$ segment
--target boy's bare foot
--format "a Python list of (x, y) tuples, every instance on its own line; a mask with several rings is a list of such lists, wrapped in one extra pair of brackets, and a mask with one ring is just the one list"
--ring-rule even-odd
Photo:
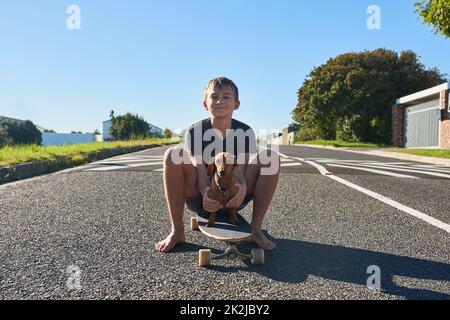
[(253, 230), (252, 235), (252, 239), (257, 245), (265, 250), (266, 250), (270, 251), (275, 249), (276, 247), (276, 243), (272, 241), (271, 241), (265, 236), (261, 230), (257, 231)]
[(174, 247), (178, 244), (184, 243), (185, 241), (185, 236), (184, 232), (182, 233), (171, 231), (169, 235), (163, 240), (155, 244), (155, 248), (157, 251), (166, 253), (168, 252)]

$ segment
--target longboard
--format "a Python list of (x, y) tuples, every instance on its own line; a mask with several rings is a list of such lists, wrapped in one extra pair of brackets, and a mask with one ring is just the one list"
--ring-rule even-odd
[(213, 255), (212, 254), (210, 249), (199, 249), (199, 266), (204, 267), (209, 266), (212, 260), (217, 260), (224, 259), (228, 260), (239, 259), (241, 260), (250, 259), (254, 265), (259, 265), (264, 263), (264, 250), (260, 248), (252, 249), (251, 254), (245, 254), (239, 251), (237, 247), (238, 244), (245, 241), (251, 241), (252, 228), (246, 219), (239, 214), (238, 213), (239, 224), (236, 225), (232, 223), (230, 213), (226, 210), (220, 210), (216, 215), (216, 220), (214, 226), (208, 227), (209, 213), (205, 212), (199, 213), (196, 216), (191, 218), (191, 230), (199, 231), (207, 236), (217, 240), (226, 242), (228, 246), (227, 250), (221, 254)]

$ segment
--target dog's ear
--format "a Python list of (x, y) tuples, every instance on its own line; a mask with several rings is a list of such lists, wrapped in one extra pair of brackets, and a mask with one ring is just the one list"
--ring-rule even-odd
[(215, 166), (215, 160), (213, 157), (208, 165), (207, 170), (207, 176), (212, 176), (214, 174)]

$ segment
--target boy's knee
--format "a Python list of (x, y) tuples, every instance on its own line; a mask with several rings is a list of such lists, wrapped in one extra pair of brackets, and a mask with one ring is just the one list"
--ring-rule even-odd
[(277, 152), (270, 149), (266, 149), (258, 154), (258, 163), (261, 167), (261, 174), (264, 175), (274, 175), (279, 173), (280, 169), (280, 157), (278, 153)]
[(177, 146), (169, 148), (165, 153), (164, 156), (164, 164), (167, 165), (179, 165), (183, 164), (183, 158), (185, 157), (183, 148), (178, 146)]

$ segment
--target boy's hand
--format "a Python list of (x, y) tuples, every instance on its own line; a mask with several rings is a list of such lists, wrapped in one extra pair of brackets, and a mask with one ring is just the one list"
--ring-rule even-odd
[(203, 208), (208, 212), (215, 212), (222, 208), (222, 205), (217, 201), (209, 198), (207, 195), (210, 188), (211, 187), (207, 187), (205, 190), (203, 197)]
[(230, 199), (226, 205), (227, 208), (236, 208), (240, 206), (243, 202), (245, 198), (247, 192), (247, 188), (246, 184), (240, 184), (240, 183), (236, 181), (235, 185), (239, 188), (237, 194), (231, 199)]

